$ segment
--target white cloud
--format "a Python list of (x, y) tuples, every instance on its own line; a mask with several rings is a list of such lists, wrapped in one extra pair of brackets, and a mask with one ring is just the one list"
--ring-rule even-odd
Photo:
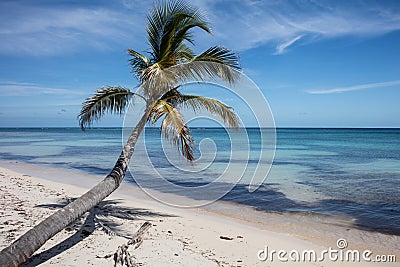
[(344, 92), (360, 90), (374, 88), (384, 87), (388, 87), (398, 85), (400, 85), (400, 80), (396, 80), (394, 81), (382, 82), (378, 83), (374, 83), (357, 85), (346, 87), (342, 87), (334, 88), (319, 90), (310, 90), (306, 91), (307, 93), (312, 94), (325, 94), (340, 93)]
[(73, 52), (83, 48), (94, 48), (98, 50), (110, 49), (116, 45), (130, 46), (134, 41), (135, 34), (144, 32), (143, 23), (137, 23), (143, 21), (144, 16), (135, 16), (135, 12), (121, 7), (117, 9), (104, 6), (63, 6), (55, 4), (44, 6), (35, 6), (15, 1), (17, 2), (0, 2), (0, 37), (0, 53), (7, 54), (11, 53), (37, 55), (62, 54)]
[(305, 42), (311, 42), (325, 38), (330, 38), (342, 36), (375, 36), (400, 29), (400, 5), (395, 3), (364, 1), (319, 1), (307, 0), (297, 1), (293, 0), (271, 1), (256, 1), (252, 0), (230, 1), (228, 6), (224, 0), (197, 0), (196, 4), (206, 11), (214, 25), (216, 43), (221, 43), (236, 50), (247, 50), (268, 43), (276, 47), (294, 39), (299, 36), (304, 36)]
[(275, 54), (278, 55), (283, 54), (288, 47), (292, 45), (303, 37), (303, 35), (300, 35), (292, 39), (277, 46), (276, 49)]
[[(270, 1), (244, 0), (193, 0), (193, 4), (205, 12), (213, 25), (214, 36), (196, 33), (201, 49), (214, 44), (220, 44), (241, 52), (267, 43), (276, 48), (276, 53), (282, 52), (302, 36), (303, 42), (310, 42), (324, 38), (343, 36), (371, 36), (383, 34), (400, 29), (400, 5), (395, 2), (379, 1), (336, 1), (292, 0)], [(93, 48), (97, 50), (106, 49), (124, 49), (132, 46), (139, 50), (145, 49), (146, 42), (145, 35), (146, 15), (153, 1), (121, 0), (119, 1), (101, 1), (90, 4), (84, 1), (69, 5), (51, 1), (46, 4), (34, 4), (24, 1), (0, 1), (0, 54), (26, 54), (33, 55), (63, 54)]]

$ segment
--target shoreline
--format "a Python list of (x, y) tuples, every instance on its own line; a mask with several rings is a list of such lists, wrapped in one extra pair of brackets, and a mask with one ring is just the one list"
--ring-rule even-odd
[[(271, 245), (275, 249), (284, 248), (288, 250), (295, 249), (311, 249), (322, 250), (329, 247), (336, 248), (336, 239), (345, 238), (348, 242), (350, 249), (369, 249), (376, 254), (395, 254), (399, 260), (399, 254), (400, 236), (388, 235), (351, 228), (344, 217), (342, 225), (336, 225), (340, 220), (332, 221), (327, 216), (326, 221), (317, 220), (312, 216), (294, 214), (276, 214), (257, 211), (253, 208), (221, 201), (200, 208), (182, 209), (167, 206), (152, 199), (135, 186), (124, 183), (119, 189), (110, 196), (107, 200), (118, 200), (120, 205), (148, 211), (157, 215), (159, 221), (150, 231), (151, 237), (145, 237), (143, 248), (134, 251), (143, 250), (143, 258), (148, 259), (150, 266), (155, 263), (152, 257), (154, 250), (154, 241), (161, 247), (159, 253), (166, 253), (163, 264), (172, 266), (179, 263), (175, 260), (183, 260), (181, 264), (196, 258), (199, 262), (199, 266), (212, 266), (216, 264), (222, 266), (263, 266), (284, 264), (280, 262), (262, 262), (257, 259), (257, 252), (266, 245)], [(63, 193), (76, 198), (97, 183), (102, 177), (84, 175), (85, 179), (77, 179), (83, 175), (64, 170), (48, 168), (22, 163), (12, 164), (5, 162), (0, 162), (1, 172), (3, 176), (11, 177), (16, 176), (21, 179), (28, 178), (36, 183), (42, 184), (52, 192), (51, 197), (41, 200), (56, 202)], [(163, 238), (173, 243), (174, 250), (181, 252), (171, 254), (162, 242), (157, 242), (158, 238)], [(108, 240), (108, 236), (100, 231), (93, 238)], [(116, 247), (124, 242), (119, 236), (111, 242)], [(322, 263), (312, 263), (318, 266), (341, 264), (327, 261)], [(102, 259), (95, 264), (109, 264), (108, 260)], [(225, 241), (219, 237), (228, 236), (234, 239), (230, 241)], [(145, 244), (151, 242), (153, 246), (147, 249)], [(385, 266), (396, 266), (395, 263), (385, 263)], [(2, 248), (4, 244), (4, 235), (2, 231)], [(177, 236), (168, 234), (177, 232)], [(165, 218), (159, 214), (169, 215)], [(307, 267), (311, 263), (303, 263)], [(356, 262), (348, 266), (356, 266)], [(138, 255), (139, 263), (142, 258)], [(240, 217), (236, 214), (240, 210)], [(48, 246), (46, 242), (44, 249)]]

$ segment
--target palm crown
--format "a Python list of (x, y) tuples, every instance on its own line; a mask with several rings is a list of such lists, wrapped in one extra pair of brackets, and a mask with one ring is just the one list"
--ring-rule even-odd
[(118, 159), (110, 173), (99, 183), (83, 195), (65, 207), (60, 209), (20, 237), (9, 246), (0, 252), (0, 266), (18, 266), (29, 257), (49, 239), (68, 225), (98, 204), (119, 187), (124, 177), (137, 140), (147, 121), (154, 124), (162, 118), (161, 126), (162, 134), (177, 146), (183, 155), (190, 161), (194, 160), (193, 153), (193, 139), (179, 109), (183, 107), (187, 107), (196, 110), (204, 109), (222, 118), (224, 122), (230, 126), (238, 127), (238, 118), (230, 107), (214, 99), (200, 96), (182, 94), (180, 90), (185, 81), (191, 80), (200, 81), (209, 78), (219, 78), (229, 82), (234, 82), (238, 77), (236, 70), (240, 69), (237, 56), (229, 50), (222, 47), (215, 46), (196, 56), (189, 44), (193, 44), (192, 29), (199, 28), (209, 33), (211, 32), (207, 23), (199, 11), (179, 1), (162, 2), (152, 10), (148, 17), (147, 30), (149, 49), (144, 55), (133, 50), (128, 50), (132, 71), (138, 80), (140, 89), (137, 93), (122, 87), (102, 87), (93, 96), (86, 99), (79, 115), (80, 125), (83, 130), (108, 112), (122, 114), (134, 96), (141, 98), (146, 102), (145, 112), (130, 135)]
[(82, 130), (90, 126), (95, 121), (101, 118), (106, 112), (123, 114), (132, 97), (141, 97), (146, 103), (147, 121), (153, 124), (162, 118), (161, 127), (162, 135), (176, 145), (183, 155), (190, 161), (194, 160), (193, 154), (194, 144), (193, 139), (180, 111), (180, 108), (191, 108), (195, 111), (200, 110), (206, 110), (220, 117), (229, 127), (239, 127), (238, 119), (232, 108), (215, 99), (194, 95), (186, 95), (180, 92), (181, 85), (190, 80), (202, 81), (208, 78), (219, 78), (231, 83), (237, 79), (240, 68), (237, 55), (224, 47), (216, 46), (211, 47), (199, 55), (195, 54), (189, 44), (194, 45), (192, 29), (199, 28), (211, 34), (211, 30), (203, 15), (196, 9), (180, 1), (172, 1), (168, 3), (162, 1), (158, 6), (154, 7), (147, 17), (147, 34), (149, 49), (146, 53), (140, 53), (128, 48), (128, 53), (131, 57), (129, 61), (133, 73), (139, 82), (139, 91), (135, 93), (128, 89), (120, 86), (116, 87), (109, 86), (98, 89), (96, 93), (84, 101), (81, 112), (78, 116)]

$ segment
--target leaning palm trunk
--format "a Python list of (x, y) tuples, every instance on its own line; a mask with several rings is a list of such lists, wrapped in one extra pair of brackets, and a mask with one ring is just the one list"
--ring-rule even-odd
[(107, 86), (99, 89), (95, 95), (86, 99), (79, 115), (80, 127), (84, 129), (91, 126), (92, 122), (100, 119), (106, 112), (123, 114), (131, 99), (136, 96), (145, 101), (146, 105), (145, 113), (133, 131), (112, 171), (104, 180), (77, 200), (57, 212), (30, 230), (7, 248), (0, 252), (0, 266), (17, 266), (28, 258), (49, 239), (96, 205), (118, 188), (124, 177), (137, 140), (147, 121), (154, 124), (160, 119), (163, 136), (171, 141), (188, 161), (193, 161), (194, 142), (189, 130), (178, 108), (189, 108), (195, 111), (200, 110), (205, 110), (220, 118), (231, 127), (239, 127), (239, 121), (232, 108), (212, 98), (192, 95), (185, 95), (180, 92), (180, 86), (191, 80), (204, 81), (209, 78), (218, 78), (230, 83), (235, 82), (238, 77), (236, 71), (240, 69), (237, 55), (224, 47), (214, 46), (197, 56), (187, 43), (193, 44), (191, 29), (198, 28), (211, 34), (211, 30), (201, 13), (196, 9), (189, 6), (180, 0), (169, 0), (169, 2), (161, 1), (159, 6), (153, 8), (148, 17), (147, 30), (148, 41), (150, 48), (147, 56), (133, 50), (129, 49), (130, 63), (133, 72), (140, 83), (138, 93), (133, 93), (128, 88)]
[(0, 266), (4, 267), (9, 266), (18, 266), (26, 260), (49, 239), (94, 207), (119, 187), (125, 175), (131, 157), (133, 153), (136, 142), (146, 123), (148, 118), (148, 108), (145, 113), (132, 132), (117, 161), (114, 167), (108, 176), (98, 184), (82, 196), (49, 217), (27, 232), (9, 246), (4, 249), (0, 252)]

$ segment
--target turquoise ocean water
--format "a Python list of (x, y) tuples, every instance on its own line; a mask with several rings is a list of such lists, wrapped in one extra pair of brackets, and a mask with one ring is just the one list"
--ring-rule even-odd
[[(222, 200), (254, 207), (260, 211), (316, 214), (346, 216), (352, 218), (356, 226), (369, 230), (400, 235), (400, 129), (318, 129), (282, 128), (277, 130), (277, 142), (275, 158), (269, 175), (260, 188), (254, 192), (249, 193), (245, 176)], [(82, 133), (79, 128), (20, 128), (16, 129), (0, 128), (0, 159), (6, 161), (17, 161), (70, 170), (75, 170), (101, 176), (107, 175), (119, 155), (122, 145), (121, 128), (92, 129)], [(186, 188), (194, 187), (211, 182), (229, 161), (230, 157), (231, 145), (226, 131), (221, 128), (195, 128), (191, 131), (198, 145), (201, 140), (209, 138), (214, 141), (217, 152), (212, 165), (201, 172), (185, 172), (176, 168), (162, 155), (159, 129), (149, 127), (146, 131), (146, 146), (149, 156), (159, 172), (170, 181)], [(249, 159), (236, 158), (230, 161), (239, 166), (248, 162), (250, 169), (258, 163), (260, 130), (256, 129), (248, 129), (251, 150)], [(127, 174), (127, 182), (135, 183), (134, 176), (146, 177), (154, 185), (153, 189), (163, 191), (163, 187), (157, 187), (157, 180), (148, 173), (146, 169), (136, 163), (134, 172)], [(190, 189), (167, 192), (191, 197)], [(133, 156), (140, 157), (142, 152), (137, 150)], [(195, 156), (200, 156), (198, 149)]]

